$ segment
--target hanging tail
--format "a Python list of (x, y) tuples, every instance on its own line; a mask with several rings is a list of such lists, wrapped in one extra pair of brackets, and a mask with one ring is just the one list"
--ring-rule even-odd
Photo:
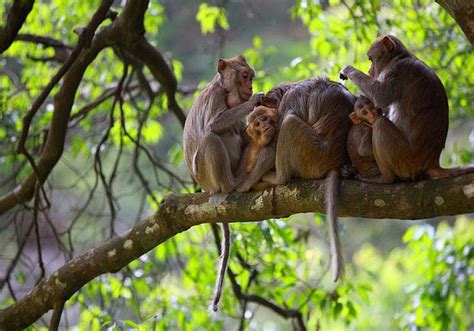
[(214, 296), (213, 305), (213, 311), (217, 312), (219, 303), (222, 293), (224, 280), (229, 258), (230, 250), (230, 228), (228, 223), (221, 223), (222, 230), (223, 234), (223, 238), (221, 242), (222, 244), (220, 261), (218, 269), (218, 274)]
[(344, 260), (342, 255), (339, 235), (338, 220), (336, 212), (337, 208), (337, 203), (339, 199), (339, 176), (337, 170), (332, 170), (327, 174), (325, 195), (326, 201), (326, 211), (329, 227), (330, 244), (331, 264), (331, 269), (334, 282), (342, 278), (344, 274)]

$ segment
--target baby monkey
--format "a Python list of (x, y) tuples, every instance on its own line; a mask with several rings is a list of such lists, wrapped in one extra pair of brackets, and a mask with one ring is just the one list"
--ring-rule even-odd
[(274, 108), (270, 108), (265, 106), (257, 106), (248, 117), (248, 124), (246, 131), (250, 139), (250, 142), (247, 148), (246, 159), (246, 173), (249, 174), (253, 169), (260, 153), (272, 140), (277, 130), (278, 116), (278, 110)]
[(348, 135), (346, 148), (352, 163), (357, 171), (356, 179), (361, 179), (374, 177), (380, 175), (380, 170), (375, 159), (372, 144), (372, 129), (369, 124), (365, 119), (367, 116), (371, 118), (376, 115), (382, 115), (382, 110), (378, 108), (365, 96), (358, 97), (354, 107), (354, 111), (349, 116), (354, 125), (351, 128)]
[(245, 131), (249, 141), (243, 152), (243, 155), (239, 169), (240, 176), (245, 177), (241, 185), (236, 189), (239, 191), (246, 191), (250, 189), (258, 190), (262, 190), (271, 184), (261, 181), (263, 175), (274, 167), (275, 146), (275, 142), (274, 138), (277, 134), (278, 120), (278, 110), (271, 104), (261, 102), (265, 105), (256, 106), (247, 118), (248, 125)]

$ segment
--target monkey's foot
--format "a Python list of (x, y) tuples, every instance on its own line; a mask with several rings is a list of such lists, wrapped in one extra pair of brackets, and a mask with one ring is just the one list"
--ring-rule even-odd
[(346, 164), (342, 166), (340, 170), (340, 173), (343, 178), (357, 178), (358, 173), (357, 172), (356, 168), (352, 165), (350, 164)]

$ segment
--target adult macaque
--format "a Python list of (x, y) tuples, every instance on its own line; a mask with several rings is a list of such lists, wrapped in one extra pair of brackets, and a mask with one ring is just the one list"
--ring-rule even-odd
[(380, 175), (380, 170), (374, 156), (372, 144), (372, 130), (369, 124), (362, 120), (362, 117), (369, 111), (374, 111), (379, 114), (383, 114), (381, 108), (376, 108), (370, 100), (363, 96), (357, 97), (357, 100), (353, 112), (349, 115), (353, 125), (350, 130), (348, 135), (346, 148), (353, 165), (357, 171), (356, 179), (375, 177)]
[[(255, 108), (250, 114), (247, 119), (248, 124), (246, 131), (250, 141), (244, 151), (239, 172), (241, 176), (245, 178), (236, 190), (242, 192), (247, 191), (251, 188), (261, 190), (268, 185), (260, 181), (263, 175), (274, 167), (275, 153), (275, 137), (277, 133), (278, 117), (278, 109), (261, 105)], [(273, 101), (263, 99), (263, 104), (267, 104), (274, 105)]]
[(264, 176), (264, 180), (276, 184), (285, 184), (293, 177), (297, 177), (309, 179), (318, 179), (326, 177), (326, 202), (328, 222), (330, 227), (330, 245), (332, 261), (332, 270), (334, 282), (343, 276), (344, 267), (340, 244), (336, 207), (338, 196), (339, 176), (338, 172), (341, 167), (348, 159), (345, 146), (350, 125), (349, 114), (354, 109), (355, 97), (342, 85), (323, 78), (315, 78), (298, 82), (294, 84), (286, 85), (279, 107), (280, 126), (276, 150), (275, 174)]
[(381, 172), (381, 176), (363, 179), (370, 182), (387, 183), (392, 183), (396, 178), (412, 180), (422, 177), (438, 178), (447, 177), (465, 172), (472, 171), (472, 169), (444, 169), (440, 167), (439, 160), (440, 154), (445, 145), (448, 127), (448, 102), (444, 86), (433, 70), (415, 56), (409, 52), (398, 38), (390, 35), (385, 35), (376, 39), (369, 49), (367, 54), (371, 64), (368, 76), (350, 65), (341, 70), (341, 78), (351, 79), (369, 99), (373, 101), (376, 107), (387, 111), (387, 117), (377, 116), (372, 126), (373, 130), (372, 139), (376, 159)]
[[(253, 80), (255, 73), (242, 55), (227, 60), (219, 59), (217, 67), (217, 73), (213, 79), (204, 89), (194, 102), (187, 117), (184, 129), (183, 140), (185, 159), (188, 167), (193, 177), (202, 187), (205, 191), (211, 194), (222, 192), (228, 193), (234, 190), (237, 184), (233, 174), (239, 164), (242, 149), (241, 132), (244, 127), (243, 119), (249, 114), (262, 98), (261, 94), (253, 95)], [(221, 295), (224, 277), (228, 261), (230, 244), (229, 224), (222, 224), (223, 232), (223, 247), (213, 306), (215, 312)]]

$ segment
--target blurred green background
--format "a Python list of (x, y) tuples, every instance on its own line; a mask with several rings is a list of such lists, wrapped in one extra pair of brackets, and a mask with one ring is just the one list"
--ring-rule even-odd
[[(373, 39), (383, 33), (392, 33), (399, 37), (411, 51), (435, 70), (445, 85), (450, 103), (450, 130), (441, 165), (448, 167), (466, 165), (474, 161), (474, 55), (472, 47), (455, 22), (438, 4), (428, 0), (242, 1), (219, 0), (212, 1), (151, 1), (145, 19), (146, 37), (161, 51), (172, 66), (179, 83), (178, 103), (187, 111), (201, 88), (214, 76), (217, 58), (244, 54), (257, 71), (255, 91), (266, 91), (281, 82), (323, 75), (338, 81), (338, 71), (348, 63), (366, 72), (369, 66), (366, 52)], [(328, 277), (328, 254), (324, 215), (306, 214), (261, 223), (232, 225), (233, 242), (230, 269), (240, 292), (262, 298), (286, 311), (297, 312), (309, 330), (474, 330), (474, 267), (473, 256), (474, 232), (473, 215), (420, 221), (342, 219), (342, 238), (348, 271), (344, 283), (334, 285)], [(195, 188), (184, 164), (181, 141), (182, 127), (166, 106), (166, 99), (148, 70), (143, 68), (129, 75), (122, 112), (126, 128), (121, 125), (119, 109), (112, 109), (113, 98), (109, 97), (85, 116), (71, 122), (64, 154), (45, 185), (51, 207), (38, 215), (42, 257), (47, 275), (52, 273), (66, 261), (118, 233), (123, 233), (152, 213), (166, 194), (194, 192)], [(83, 288), (68, 301), (60, 328), (75, 330), (298, 330), (297, 320), (257, 303), (237, 298), (235, 286), (227, 278), (221, 310), (218, 314), (208, 313), (208, 307), (214, 286), (218, 256), (210, 225), (194, 228), (169, 240), (116, 274), (101, 276)], [(0, 58), (0, 195), (12, 190), (31, 171), (25, 159), (15, 153), (24, 114), (62, 63), (37, 59), (54, 55), (54, 49), (17, 40)], [(9, 276), (0, 289), (0, 309), (28, 292), (41, 275), (36, 235), (31, 233), (32, 215), (31, 206), (21, 206), (0, 217), (0, 279)], [(51, 37), (73, 47), (78, 39), (73, 30), (88, 23), (100, 1), (37, 1), (21, 32)], [(114, 90), (123, 73), (123, 63), (112, 49), (105, 49), (88, 68), (77, 93), (72, 114), (79, 112), (106, 93)], [(27, 147), (35, 158), (39, 155), (52, 114), (53, 106), (49, 97), (33, 121)], [(140, 74), (147, 81), (153, 92), (151, 97), (139, 87)], [(10, 1), (0, 0), (0, 17), (4, 20)], [(31, 329), (46, 329), (49, 318), (42, 318)], [(95, 171), (99, 154), (105, 180)], [(124, 130), (145, 147), (139, 149)], [(118, 0), (113, 9), (120, 12), (124, 5)], [(359, 93), (351, 82), (345, 85), (354, 93)], [(108, 190), (114, 196), (112, 205), (107, 198)]]

